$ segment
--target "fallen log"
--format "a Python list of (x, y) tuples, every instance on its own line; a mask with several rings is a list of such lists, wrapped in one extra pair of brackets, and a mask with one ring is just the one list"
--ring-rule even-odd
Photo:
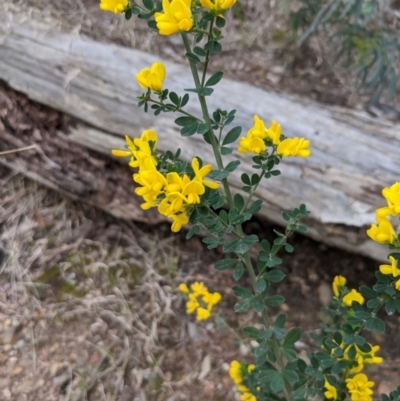
[[(211, 111), (218, 107), (228, 110), (238, 109), (236, 123), (248, 129), (252, 124), (252, 116), (257, 114), (267, 121), (274, 119), (281, 123), (286, 136), (302, 136), (311, 140), (313, 154), (308, 160), (288, 159), (282, 164), (282, 175), (261, 185), (255, 195), (266, 202), (261, 214), (276, 223), (282, 224), (281, 210), (290, 210), (304, 202), (312, 213), (307, 222), (310, 237), (322, 242), (379, 259), (385, 258), (385, 249), (366, 238), (365, 230), (374, 219), (374, 210), (382, 204), (381, 188), (399, 180), (400, 160), (398, 156), (400, 139), (400, 125), (372, 117), (365, 112), (318, 104), (308, 99), (263, 91), (250, 85), (223, 79), (209, 102)], [(166, 114), (156, 117), (137, 108), (137, 97), (141, 92), (134, 79), (135, 72), (153, 63), (158, 58), (145, 53), (111, 44), (99, 43), (75, 33), (59, 31), (55, 23), (23, 18), (10, 12), (0, 16), (0, 78), (32, 99), (67, 113), (96, 128), (79, 126), (71, 132), (68, 139), (109, 155), (111, 148), (121, 146), (121, 135), (138, 136), (143, 129), (154, 127), (160, 136), (160, 150), (182, 148), (182, 157), (187, 160), (199, 154), (205, 162), (213, 162), (211, 148), (198, 136), (182, 138), (173, 122), (175, 116)], [(187, 67), (166, 62), (167, 74), (166, 86), (180, 94), (187, 88), (194, 87)], [(237, 154), (224, 158), (225, 164), (238, 157), (243, 164), (229, 178), (236, 191), (241, 188), (240, 173), (251, 173), (251, 159)], [(188, 107), (188, 112), (201, 116), (197, 101), (192, 97)], [(134, 218), (135, 213), (125, 213), (123, 218)]]

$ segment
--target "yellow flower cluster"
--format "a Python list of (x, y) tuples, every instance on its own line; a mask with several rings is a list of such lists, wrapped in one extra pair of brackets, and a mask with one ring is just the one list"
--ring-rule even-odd
[(230, 377), (237, 386), (238, 391), (241, 393), (240, 400), (243, 401), (257, 401), (257, 399), (243, 383), (245, 377), (255, 369), (255, 365), (251, 364), (248, 365), (235, 360), (231, 362), (229, 372)]
[(367, 231), (367, 235), (376, 242), (384, 244), (394, 244), (398, 236), (393, 227), (388, 217), (390, 216), (395, 217), (400, 215), (400, 182), (396, 182), (391, 187), (382, 189), (382, 194), (387, 203), (387, 206), (376, 209), (376, 224), (372, 224), (371, 228)]
[[(373, 381), (369, 381), (368, 377), (362, 373), (358, 373), (354, 377), (346, 379), (346, 386), (350, 395), (351, 401), (372, 401), (372, 396), (373, 392), (371, 389), (374, 385)], [(329, 383), (327, 379), (325, 379), (324, 387), (326, 391), (324, 393), (325, 398), (335, 400), (338, 398), (338, 393), (336, 388)]]
[(267, 129), (263, 120), (261, 120), (256, 114), (254, 117), (254, 125), (247, 133), (246, 137), (240, 138), (238, 150), (241, 153), (248, 153), (265, 154), (267, 150), (267, 146), (273, 146), (278, 155), (285, 157), (294, 156), (303, 157), (303, 158), (307, 157), (312, 153), (309, 149), (310, 141), (303, 138), (281, 138), (282, 127), (276, 122), (272, 121), (271, 126)]
[(372, 396), (373, 392), (371, 389), (374, 385), (373, 381), (369, 381), (368, 377), (364, 374), (361, 373), (356, 375), (352, 378), (346, 379), (346, 385), (352, 401), (372, 401)]
[[(344, 295), (342, 299), (343, 303), (348, 307), (352, 306), (353, 301), (355, 301), (361, 304), (361, 305), (364, 304), (365, 300), (361, 293), (354, 289), (352, 289)], [(341, 288), (346, 289), (346, 286), (347, 280), (345, 277), (338, 275), (340, 276), (335, 276), (332, 285), (333, 292), (335, 297), (339, 298)]]
[(154, 207), (158, 207), (159, 213), (173, 220), (171, 231), (176, 232), (181, 230), (182, 226), (188, 223), (190, 207), (201, 202), (201, 197), (205, 192), (205, 187), (213, 189), (217, 189), (220, 184), (203, 179), (212, 171), (212, 165), (206, 165), (201, 168), (198, 159), (194, 158), (191, 163), (193, 173), (192, 178), (185, 174), (181, 175), (176, 172), (172, 172), (166, 173), (158, 169), (158, 159), (155, 153), (158, 137), (154, 130), (147, 130), (142, 133), (140, 138), (131, 139), (126, 136), (127, 147), (128, 151), (117, 150), (113, 150), (112, 154), (119, 157), (130, 157), (130, 166), (138, 169), (138, 173), (133, 175), (133, 179), (139, 186), (135, 189), (135, 193), (143, 198), (144, 202), (140, 205), (142, 209), (147, 210)]
[(155, 12), (155, 19), (157, 26), (160, 35), (171, 35), (177, 33), (181, 31), (190, 31), (194, 24), (193, 18), (191, 10), (191, 0), (163, 0), (162, 3), (163, 13)]
[(160, 92), (162, 89), (162, 85), (164, 80), (166, 76), (166, 69), (163, 63), (159, 62), (155, 62), (151, 67), (143, 68), (137, 75), (136, 73), (136, 78), (140, 86), (144, 89), (150, 89), (156, 92)]
[(109, 11), (115, 13), (115, 14), (123, 12), (127, 7), (129, 3), (128, 4), (128, 0), (101, 0), (100, 3), (100, 9), (104, 11)]
[(221, 294), (217, 292), (213, 293), (210, 293), (204, 283), (200, 282), (196, 282), (192, 284), (191, 283), (190, 288), (182, 282), (179, 286), (180, 291), (188, 297), (188, 300), (186, 304), (186, 309), (188, 314), (196, 313), (196, 319), (199, 321), (207, 320), (211, 315), (213, 308), (220, 302), (222, 298)]
[(236, 0), (200, 0), (200, 2), (202, 6), (216, 15), (222, 14), (236, 3)]
[[(390, 265), (386, 264), (380, 265), (379, 269), (382, 274), (387, 275), (391, 275), (395, 278), (399, 276), (400, 276), (400, 271), (398, 263), (398, 260), (391, 256), (389, 256), (389, 259), (391, 263)], [(400, 279), (398, 279), (394, 284), (396, 290), (400, 291)]]

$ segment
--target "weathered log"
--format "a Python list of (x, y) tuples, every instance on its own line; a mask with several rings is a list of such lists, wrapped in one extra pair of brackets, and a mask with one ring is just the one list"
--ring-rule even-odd
[[(250, 85), (223, 79), (208, 102), (211, 108), (238, 109), (236, 124), (249, 128), (255, 113), (267, 121), (275, 119), (281, 123), (286, 136), (302, 136), (311, 140), (313, 154), (308, 160), (288, 159), (281, 165), (282, 175), (261, 185), (256, 195), (266, 203), (261, 214), (282, 225), (281, 210), (289, 210), (304, 202), (312, 213), (307, 222), (310, 236), (325, 243), (380, 259), (386, 257), (384, 248), (366, 239), (365, 229), (374, 219), (374, 209), (382, 204), (381, 188), (399, 180), (400, 160), (398, 156), (400, 145), (400, 125), (373, 118), (365, 112), (317, 104), (308, 99), (263, 91)], [(72, 33), (62, 32), (51, 23), (27, 19), (7, 14), (0, 16), (0, 77), (12, 87), (27, 94), (31, 98), (69, 114), (99, 129), (77, 129), (69, 136), (71, 140), (108, 154), (111, 148), (120, 146), (121, 140), (110, 134), (136, 136), (145, 128), (154, 127), (160, 136), (160, 150), (182, 148), (182, 157), (188, 160), (198, 154), (207, 162), (213, 162), (212, 150), (198, 135), (182, 139), (173, 121), (175, 116), (166, 113), (157, 118), (138, 109), (136, 97), (141, 93), (134, 79), (134, 73), (157, 60), (153, 55), (115, 45), (99, 43)], [(166, 87), (182, 94), (194, 85), (187, 67), (166, 62), (167, 72)], [(237, 191), (240, 187), (240, 173), (251, 173), (251, 158), (235, 155), (224, 158), (226, 163), (238, 157), (243, 164), (230, 177), (230, 182)], [(193, 95), (187, 111), (200, 116), (201, 112)]]

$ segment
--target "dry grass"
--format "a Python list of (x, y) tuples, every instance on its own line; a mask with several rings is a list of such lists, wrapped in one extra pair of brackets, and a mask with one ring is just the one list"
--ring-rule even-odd
[[(1, 259), (0, 290), (0, 399), (25, 400), (141, 400), (173, 400), (230, 399), (230, 384), (226, 376), (226, 362), (233, 356), (228, 344), (223, 351), (218, 343), (209, 346), (211, 339), (223, 335), (226, 345), (229, 332), (218, 332), (212, 323), (199, 326), (187, 319), (182, 310), (182, 299), (176, 289), (179, 282), (206, 278), (199, 272), (205, 268), (196, 263), (199, 255), (192, 252), (182, 253), (171, 238), (164, 239), (143, 233), (139, 228), (122, 223), (84, 205), (72, 202), (13, 173), (2, 171), (0, 186)], [(185, 260), (187, 272), (177, 268), (178, 260)]]

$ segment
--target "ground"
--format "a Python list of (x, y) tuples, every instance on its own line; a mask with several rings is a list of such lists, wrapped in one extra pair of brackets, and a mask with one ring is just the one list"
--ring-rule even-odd
[[(166, 223), (153, 226), (118, 220), (83, 203), (73, 201), (1, 167), (0, 172), (0, 399), (23, 401), (79, 400), (138, 401), (218, 400), (231, 401), (236, 399), (227, 371), (232, 359), (251, 360), (250, 343), (245, 341), (239, 347), (236, 335), (222, 323), (222, 316), (240, 334), (243, 327), (259, 321), (257, 314), (235, 315), (231, 309), (237, 298), (230, 291), (235, 282), (229, 272), (217, 272), (212, 265), (223, 256), (220, 249), (208, 251), (197, 236), (185, 242), (185, 233), (172, 236)], [(363, 98), (349, 98), (345, 83), (331, 71), (325, 61), (318, 62), (318, 50), (311, 49), (296, 61), (287, 74), (282, 66), (286, 56), (281, 42), (272, 40), (274, 30), (283, 30), (282, 20), (273, 17), (279, 2), (269, 2), (270, 12), (261, 25), (252, 26), (250, 17), (260, 13), (259, 3), (248, 0), (246, 19), (236, 19), (232, 30), (228, 32), (226, 51), (221, 62), (228, 66), (230, 77), (256, 83), (265, 88), (315, 96), (319, 100), (339, 104), (362, 104)], [(273, 316), (283, 311), (289, 314), (288, 327), (301, 326), (305, 331), (296, 349), (303, 355), (314, 347), (309, 334), (318, 329), (320, 309), (331, 295), (330, 283), (336, 274), (346, 275), (352, 287), (373, 283), (377, 262), (322, 245), (297, 234), (290, 239), (295, 248), (293, 255), (283, 255), (283, 270), (287, 277), (274, 291), (287, 298), (287, 303), (272, 311)], [(47, 1), (14, 2), (43, 8), (41, 12), (64, 14), (66, 24), (81, 24), (82, 33), (149, 50), (179, 62), (178, 46), (171, 37), (167, 46), (161, 46), (159, 40), (142, 33), (143, 25), (135, 25), (135, 33), (121, 20), (98, 12), (96, 1), (57, 1), (49, 7)], [(0, 130), (6, 130), (17, 136), (24, 132), (34, 135), (38, 129), (54, 135), (62, 127), (63, 115), (30, 101), (20, 94), (12, 94), (19, 100), (11, 105), (6, 100), (12, 91), (3, 85), (0, 89)], [(387, 335), (372, 334), (369, 341), (381, 345), (385, 363), (368, 371), (380, 394), (400, 385), (399, 317), (386, 315)], [(192, 317), (185, 314), (184, 300), (177, 288), (180, 282), (190, 283), (197, 280), (204, 281), (210, 290), (222, 292), (223, 300), (218, 309), (219, 321), (196, 323)], [(255, 233), (261, 238), (272, 238), (274, 227), (270, 223), (256, 219), (245, 226), (246, 233)], [(240, 52), (234, 50), (241, 40), (248, 47)], [(140, 33), (147, 40), (137, 40)]]

